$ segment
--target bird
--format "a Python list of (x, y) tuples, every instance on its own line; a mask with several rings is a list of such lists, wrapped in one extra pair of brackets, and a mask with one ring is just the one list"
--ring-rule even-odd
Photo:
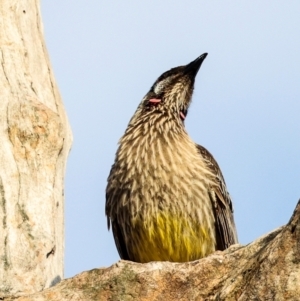
[(217, 250), (221, 251), (238, 242), (231, 198), (227, 190), (224, 178), (217, 162), (207, 149), (195, 143), (188, 134), (185, 127), (185, 122), (191, 102), (196, 75), (208, 53), (204, 53), (186, 65), (173, 68), (165, 72), (154, 82), (149, 91), (143, 98), (130, 121), (124, 134), (119, 141), (117, 152), (107, 180), (105, 213), (107, 217), (108, 229), (112, 228), (115, 243), (121, 259), (142, 263), (154, 261), (188, 262), (205, 257)]

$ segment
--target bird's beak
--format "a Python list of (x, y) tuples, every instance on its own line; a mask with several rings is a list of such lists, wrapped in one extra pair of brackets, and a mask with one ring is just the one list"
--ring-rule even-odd
[(199, 70), (202, 63), (208, 54), (209, 53), (203, 53), (203, 54), (187, 65), (186, 65), (184, 69), (184, 73), (188, 75), (193, 79), (196, 77), (197, 73)]

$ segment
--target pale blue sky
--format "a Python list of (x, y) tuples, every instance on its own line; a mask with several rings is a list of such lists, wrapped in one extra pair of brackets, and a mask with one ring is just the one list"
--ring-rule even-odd
[(235, 216), (240, 242), (245, 244), (287, 222), (300, 196), (300, 1), (294, 1), (177, 1), (82, 1), (58, 1), (43, 0), (41, 5), (46, 42), (57, 81), (73, 131), (74, 141), (67, 168), (65, 193), (66, 197), (65, 215), (66, 233), (65, 276), (69, 277), (82, 271), (111, 265), (119, 259), (111, 233), (107, 229), (104, 212), (106, 180), (113, 161), (118, 142), (138, 104), (158, 76), (163, 72), (175, 66), (186, 64), (205, 52), (209, 54), (198, 73), (193, 100), (186, 122), (187, 130), (196, 142), (206, 147), (219, 162), (235, 206)]

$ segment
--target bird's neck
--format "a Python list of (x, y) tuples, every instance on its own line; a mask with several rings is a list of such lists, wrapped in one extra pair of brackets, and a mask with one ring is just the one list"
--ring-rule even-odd
[(139, 136), (146, 136), (150, 135), (154, 138), (166, 138), (170, 136), (173, 137), (177, 135), (187, 135), (184, 124), (177, 113), (167, 110), (155, 110), (153, 111), (145, 112), (141, 112), (136, 118), (132, 118), (129, 124), (123, 137), (130, 139), (134, 139)]
[[(119, 148), (116, 156), (126, 164), (124, 165), (130, 164), (130, 162), (140, 162), (144, 167), (144, 164), (156, 164), (158, 156), (166, 151), (176, 151), (177, 154), (189, 153), (191, 148), (195, 148), (194, 143), (187, 134), (183, 123), (178, 116), (174, 116), (171, 114), (156, 114), (148, 115), (144, 114), (141, 118), (131, 120), (125, 133), (119, 142)], [(176, 155), (171, 158), (175, 159)]]

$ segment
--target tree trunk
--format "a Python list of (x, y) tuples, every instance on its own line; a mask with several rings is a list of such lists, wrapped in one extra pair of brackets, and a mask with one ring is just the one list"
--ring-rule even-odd
[(63, 185), (66, 162), (72, 139), (71, 132), (61, 99), (52, 72), (44, 41), (38, 0), (2, 0), (0, 7), (0, 98), (0, 228), (0, 296), (29, 293), (41, 290), (54, 284), (63, 278), (64, 226), (64, 194)]

